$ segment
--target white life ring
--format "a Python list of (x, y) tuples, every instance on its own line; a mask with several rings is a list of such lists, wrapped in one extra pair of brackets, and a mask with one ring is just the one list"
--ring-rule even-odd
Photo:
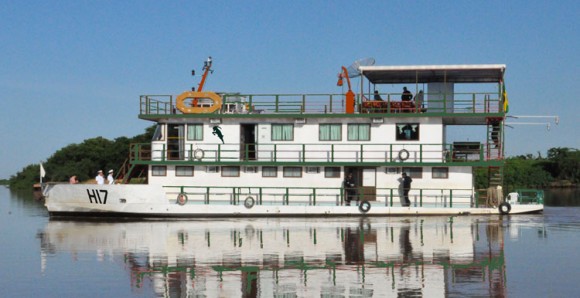
[(404, 161), (408, 159), (410, 155), (409, 151), (405, 149), (401, 149), (403, 150), (400, 150), (398, 154), (398, 158), (402, 161)]
[(204, 154), (205, 154), (203, 150), (199, 148), (194, 151), (193, 155), (195, 159), (200, 160), (204, 158)]
[(255, 201), (253, 197), (252, 196), (248, 196), (248, 198), (247, 196), (244, 202), (244, 206), (248, 209), (252, 208), (254, 205)]
[(182, 206), (186, 204), (188, 200), (188, 198), (186, 194), (184, 193), (180, 193), (179, 195), (178, 193), (177, 200), (177, 204), (181, 205)]
[(362, 201), (359, 205), (359, 211), (362, 213), (366, 213), (370, 210), (371, 206), (371, 204), (367, 201)]

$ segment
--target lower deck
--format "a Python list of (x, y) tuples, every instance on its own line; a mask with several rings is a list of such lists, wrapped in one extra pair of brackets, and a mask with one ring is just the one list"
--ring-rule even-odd
[(463, 197), (455, 198), (452, 191), (439, 197), (419, 196), (409, 193), (412, 206), (404, 207), (395, 203), (395, 198), (402, 198), (400, 193), (387, 197), (377, 197), (372, 201), (362, 199), (358, 201), (354, 200), (350, 206), (345, 203), (344, 192), (340, 189), (312, 189), (312, 193), (305, 188), (274, 188), (270, 189), (260, 188), (243, 190), (232, 187), (231, 192), (224, 188), (205, 187), (205, 193), (201, 187), (164, 187), (153, 185), (78, 185), (56, 184), (45, 189), (46, 198), (45, 205), (51, 215), (86, 216), (100, 216), (189, 218), (224, 217), (304, 217), (357, 216), (397, 216), (420, 215), (481, 215), (535, 213), (543, 211), (543, 205), (534, 203), (522, 204), (515, 202), (505, 202), (495, 206), (478, 205), (478, 200)]

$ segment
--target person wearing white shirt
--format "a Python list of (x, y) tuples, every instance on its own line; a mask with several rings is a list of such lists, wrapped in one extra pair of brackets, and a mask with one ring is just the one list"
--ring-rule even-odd
[(111, 170), (113, 169), (109, 170), (107, 180), (108, 180), (108, 184), (111, 185), (115, 183), (113, 175), (113, 170)]
[(103, 185), (105, 180), (104, 179), (103, 171), (99, 169), (98, 174), (95, 179), (98, 185)]

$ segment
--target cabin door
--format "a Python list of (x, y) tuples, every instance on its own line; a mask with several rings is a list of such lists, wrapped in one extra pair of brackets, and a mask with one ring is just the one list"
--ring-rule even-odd
[(354, 182), (357, 187), (357, 194), (361, 200), (376, 201), (376, 167), (345, 167), (345, 171), (344, 176), (351, 172), (353, 173)]
[(256, 124), (240, 124), (240, 160), (256, 160)]
[(170, 160), (184, 160), (184, 125), (168, 124), (167, 141), (167, 158)]

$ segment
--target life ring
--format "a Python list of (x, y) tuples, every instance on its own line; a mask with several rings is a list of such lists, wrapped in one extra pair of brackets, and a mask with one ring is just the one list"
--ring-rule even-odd
[(359, 204), (359, 208), (358, 208), (361, 213), (366, 213), (370, 210), (371, 206), (371, 204), (367, 201), (363, 201)]
[(509, 213), (511, 210), (511, 205), (509, 203), (505, 202), (502, 203), (498, 205), (500, 206), (498, 207), (499, 211), (500, 214), (505, 215), (509, 214)]
[[(176, 99), (176, 108), (185, 114), (194, 113), (212, 113), (221, 109), (222, 105), (222, 99), (219, 95), (214, 92), (204, 92), (186, 91), (178, 96)], [(212, 100), (213, 104), (208, 107), (203, 107), (197, 106), (197, 100), (202, 98)], [(191, 99), (195, 103), (195, 107), (187, 106), (185, 102), (187, 99)]]
[(188, 200), (188, 198), (186, 194), (184, 193), (180, 193), (179, 195), (178, 193), (177, 200), (177, 204), (181, 205), (182, 206), (186, 204)]
[(252, 196), (248, 196), (245, 200), (244, 202), (244, 206), (248, 209), (252, 208), (254, 205), (255, 201), (253, 197)]
[(204, 158), (205, 153), (203, 149), (197, 148), (199, 149), (196, 149), (193, 153), (193, 155), (195, 159), (200, 160)]
[(410, 155), (408, 150), (404, 149), (400, 150), (398, 154), (398, 158), (402, 161), (404, 161), (408, 159)]

